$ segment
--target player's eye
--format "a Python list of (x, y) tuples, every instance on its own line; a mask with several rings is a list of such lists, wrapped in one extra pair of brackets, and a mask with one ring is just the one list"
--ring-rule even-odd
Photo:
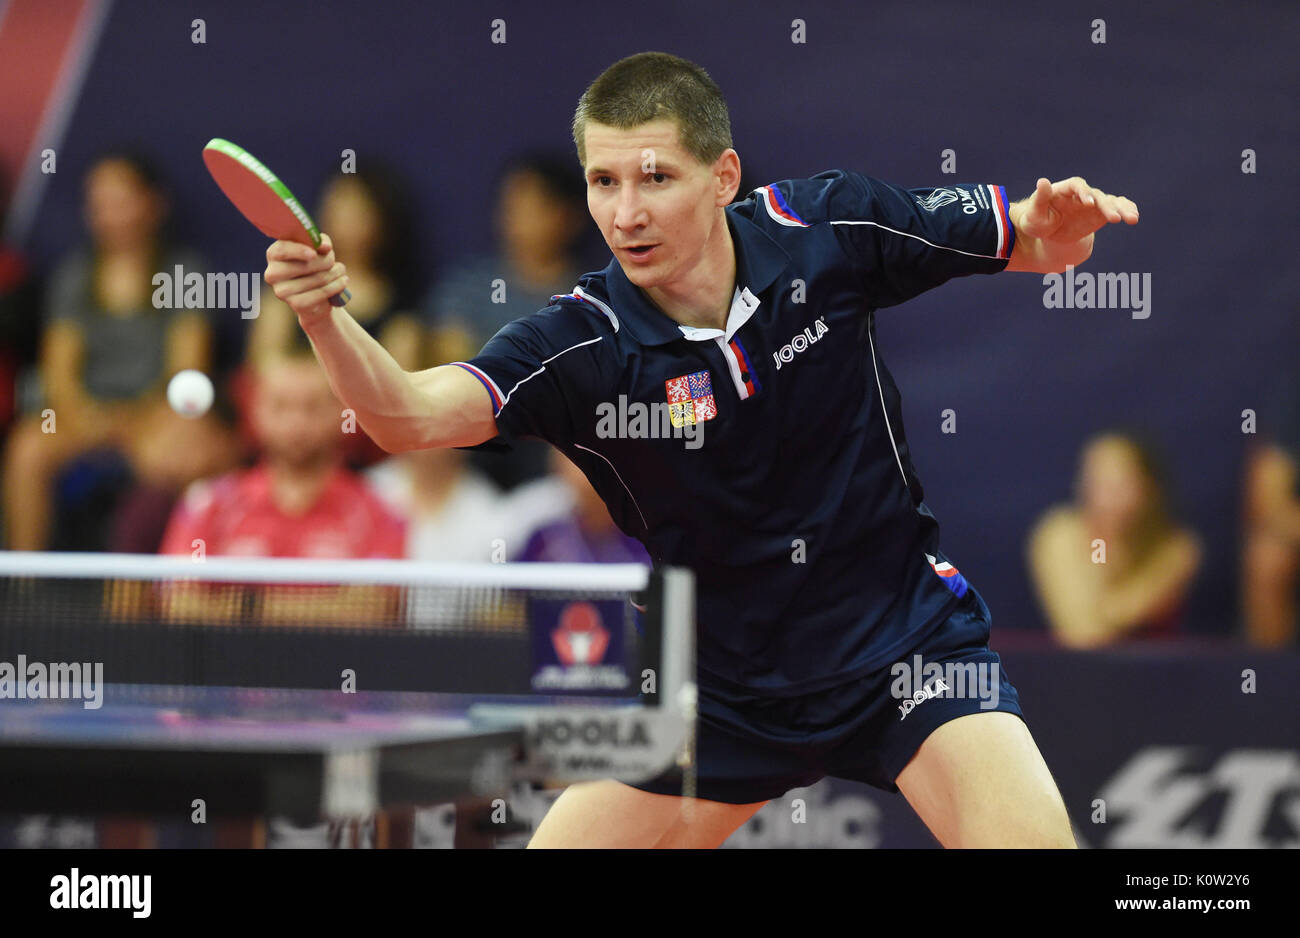
[(593, 177), (593, 183), (598, 187), (608, 187), (607, 183), (612, 183), (612, 178), (606, 175)]
[(661, 184), (667, 180), (667, 175), (661, 172), (650, 174), (654, 182), (658, 184)]

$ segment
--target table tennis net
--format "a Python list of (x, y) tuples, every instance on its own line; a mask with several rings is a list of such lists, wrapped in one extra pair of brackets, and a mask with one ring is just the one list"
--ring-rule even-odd
[(514, 564), (484, 565), (434, 565), (403, 561), (330, 561), (165, 557), (129, 555), (0, 552), (0, 683), (7, 662), (19, 679), (19, 663), (103, 665), (103, 681), (115, 685), (241, 687), (494, 695), (642, 696), (640, 676), (658, 661), (662, 631), (655, 574), (639, 565)]

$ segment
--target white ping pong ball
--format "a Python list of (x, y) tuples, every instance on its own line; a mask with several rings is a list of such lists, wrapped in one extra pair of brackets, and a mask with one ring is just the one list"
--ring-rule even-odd
[(213, 403), (214, 397), (214, 390), (211, 380), (202, 372), (190, 368), (174, 374), (167, 387), (167, 399), (172, 409), (178, 414), (187, 418), (197, 418), (206, 413)]

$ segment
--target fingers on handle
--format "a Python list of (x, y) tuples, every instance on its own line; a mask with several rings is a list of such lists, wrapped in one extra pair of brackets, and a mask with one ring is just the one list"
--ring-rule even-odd
[(297, 314), (304, 315), (312, 312), (324, 302), (333, 302), (331, 298), (344, 292), (348, 282), (348, 277), (341, 277), (321, 287), (297, 294), (285, 301)]

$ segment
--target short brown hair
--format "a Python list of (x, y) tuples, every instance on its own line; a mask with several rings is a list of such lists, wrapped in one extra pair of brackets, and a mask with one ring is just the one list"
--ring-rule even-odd
[(657, 119), (672, 119), (677, 123), (682, 144), (695, 158), (706, 165), (712, 164), (732, 143), (729, 113), (721, 91), (703, 68), (679, 57), (659, 52), (644, 52), (623, 59), (610, 66), (588, 87), (580, 99), (573, 120), (573, 137), (580, 162), (586, 166), (585, 128), (588, 121), (622, 129), (629, 129)]

